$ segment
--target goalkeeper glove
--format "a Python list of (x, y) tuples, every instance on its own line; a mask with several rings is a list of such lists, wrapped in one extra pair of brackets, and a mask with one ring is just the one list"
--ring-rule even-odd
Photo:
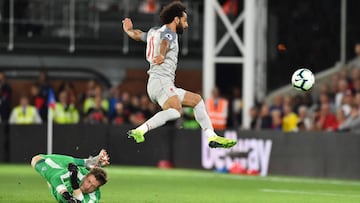
[(81, 203), (81, 201), (74, 198), (70, 193), (66, 191), (66, 193), (65, 191), (62, 195), (63, 197), (67, 202), (68, 203)]
[(70, 173), (70, 179), (71, 185), (73, 190), (79, 189), (79, 184), (77, 180), (78, 168), (74, 163), (69, 163), (68, 166), (68, 170)]
[(81, 203), (81, 201), (74, 198), (73, 198), (69, 201), (67, 202), (69, 203)]

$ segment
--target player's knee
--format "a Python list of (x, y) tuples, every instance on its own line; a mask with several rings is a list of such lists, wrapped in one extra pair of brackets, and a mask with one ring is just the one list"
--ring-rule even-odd
[(194, 97), (194, 101), (195, 105), (199, 103), (202, 99), (201, 95), (197, 94), (195, 94)]
[(191, 100), (189, 105), (192, 107), (194, 107), (202, 101), (202, 97), (198, 94), (193, 94), (193, 97), (192, 95)]
[(35, 155), (33, 158), (32, 156), (31, 165), (34, 169), (35, 167), (36, 163), (43, 158), (39, 155)]
[(173, 109), (175, 109), (175, 110), (179, 112), (179, 118), (183, 115), (183, 111), (181, 106)]

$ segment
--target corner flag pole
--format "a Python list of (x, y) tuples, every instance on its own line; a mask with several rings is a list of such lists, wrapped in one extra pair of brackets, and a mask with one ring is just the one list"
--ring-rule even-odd
[(53, 148), (52, 150), (53, 145), (52, 147), (53, 139), (53, 127), (52, 116), (52, 112), (50, 108), (48, 108), (48, 112), (47, 127), (47, 154), (52, 154), (52, 153)]
[(55, 108), (55, 99), (54, 92), (50, 89), (49, 88), (48, 97), (48, 106), (47, 123), (47, 154), (52, 154), (53, 150), (53, 111)]

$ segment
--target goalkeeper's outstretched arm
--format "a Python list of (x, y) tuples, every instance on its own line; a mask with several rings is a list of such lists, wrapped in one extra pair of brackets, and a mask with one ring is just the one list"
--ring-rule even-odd
[(105, 149), (101, 149), (100, 153), (94, 157), (90, 156), (89, 158), (76, 158), (71, 156), (56, 154), (44, 155), (46, 154), (40, 154), (33, 157), (31, 163), (32, 167), (35, 168), (36, 163), (41, 160), (49, 158), (51, 160), (62, 168), (67, 169), (69, 163), (74, 163), (78, 166), (86, 167), (86, 168), (90, 169), (96, 167), (104, 167), (110, 164), (109, 160), (110, 158), (106, 150)]
[(75, 158), (71, 156), (56, 154), (51, 154), (47, 155), (43, 154), (38, 154), (40, 155), (37, 155), (32, 158), (31, 165), (34, 167), (37, 161), (42, 160), (40, 159), (45, 159), (49, 158), (50, 159), (55, 163), (66, 170), (68, 163), (75, 163), (79, 166), (85, 166), (85, 163), (86, 159), (76, 158)]

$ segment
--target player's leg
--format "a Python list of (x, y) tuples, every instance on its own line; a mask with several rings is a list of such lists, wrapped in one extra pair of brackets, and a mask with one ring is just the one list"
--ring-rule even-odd
[[(174, 94), (174, 95), (170, 97), (161, 105), (163, 110), (158, 112), (152, 117), (144, 123), (135, 129), (129, 131), (128, 133), (129, 137), (132, 137), (138, 143), (144, 142), (145, 139), (144, 134), (150, 130), (154, 129), (163, 125), (168, 121), (174, 120), (179, 118), (181, 117), (182, 109), (180, 100), (178, 95)], [(161, 101), (158, 102), (161, 103)]]
[(194, 112), (195, 118), (200, 125), (202, 129), (207, 130), (211, 130), (212, 132), (213, 128), (210, 119), (206, 111), (206, 108), (204, 102), (199, 94), (194, 93), (187, 91), (186, 90), (182, 104), (184, 106), (186, 106), (194, 108)]
[(196, 121), (199, 123), (204, 132), (208, 138), (209, 143), (209, 147), (214, 148), (220, 147), (223, 148), (229, 148), (235, 145), (236, 141), (229, 139), (223, 137), (217, 136), (213, 129), (209, 116), (208, 116), (204, 102), (200, 95), (192, 92), (186, 91), (184, 96), (183, 99), (182, 104), (185, 106), (193, 107), (194, 109), (194, 113)]

